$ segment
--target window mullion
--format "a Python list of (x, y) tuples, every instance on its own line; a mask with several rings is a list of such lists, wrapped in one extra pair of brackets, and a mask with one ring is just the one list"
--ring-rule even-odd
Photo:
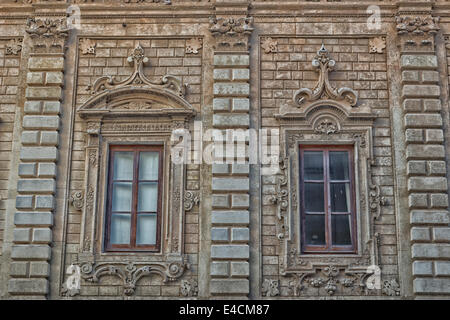
[(326, 246), (327, 250), (331, 250), (331, 202), (330, 183), (329, 160), (329, 150), (324, 150), (324, 174), (325, 202), (326, 200), (325, 207), (326, 232)]
[(138, 181), (139, 159), (139, 152), (136, 148), (134, 151), (133, 172), (133, 186), (132, 209), (132, 215), (131, 238), (131, 247), (135, 248), (136, 246), (136, 237), (137, 221), (137, 217), (138, 195), (138, 191), (139, 185)]

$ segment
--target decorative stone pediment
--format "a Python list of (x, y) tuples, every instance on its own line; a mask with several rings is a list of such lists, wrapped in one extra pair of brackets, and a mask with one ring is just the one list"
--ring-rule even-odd
[(85, 118), (91, 116), (99, 117), (110, 116), (166, 116), (177, 115), (190, 117), (195, 115), (195, 109), (184, 99), (185, 91), (185, 87), (176, 77), (169, 75), (164, 76), (159, 83), (151, 82), (145, 75), (143, 71), (144, 64), (148, 62), (148, 58), (144, 54), (144, 50), (139, 44), (128, 58), (129, 63), (134, 64), (134, 72), (126, 79), (122, 81), (116, 81), (113, 77), (107, 76), (101, 77), (95, 81), (93, 85), (88, 88), (94, 96), (82, 105), (78, 110), (80, 116)]
[(334, 88), (329, 81), (329, 73), (334, 70), (336, 62), (330, 58), (328, 50), (322, 45), (316, 56), (312, 62), (312, 65), (316, 68), (319, 73), (319, 78), (317, 84), (312, 90), (308, 88), (301, 88), (294, 93), (294, 103), (299, 107), (310, 104), (315, 101), (328, 99), (338, 101), (345, 105), (352, 107), (356, 105), (358, 98), (357, 93), (352, 89), (346, 87), (338, 88)]

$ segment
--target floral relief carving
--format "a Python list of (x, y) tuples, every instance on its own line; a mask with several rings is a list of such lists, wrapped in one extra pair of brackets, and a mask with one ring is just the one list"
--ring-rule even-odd
[(324, 118), (318, 122), (314, 128), (314, 131), (318, 133), (329, 135), (330, 134), (338, 133), (339, 131), (339, 127), (337, 123), (333, 119), (329, 118)]
[(182, 279), (180, 288), (181, 290), (181, 295), (185, 297), (194, 297), (198, 295), (198, 284), (196, 280), (194, 279), (191, 279), (187, 280), (183, 280)]
[(285, 213), (288, 208), (289, 204), (288, 198), (289, 194), (287, 187), (288, 181), (287, 171), (288, 165), (288, 159), (287, 158), (280, 160), (280, 167), (282, 175), (278, 177), (277, 187), (276, 192), (271, 196), (270, 202), (277, 205), (277, 236), (280, 240), (285, 237), (285, 233), (287, 228), (285, 224)]
[(438, 25), (439, 17), (433, 17), (429, 16), (425, 17), (398, 16), (397, 16), (396, 19), (396, 23), (397, 23), (396, 27), (398, 34), (405, 34), (410, 33), (418, 35), (429, 34), (436, 34), (440, 29)]
[(203, 40), (200, 38), (193, 38), (186, 41), (186, 53), (189, 54), (198, 54), (200, 49), (201, 49), (203, 44)]
[(94, 40), (85, 38), (80, 40), (80, 49), (83, 55), (94, 54), (95, 54), (96, 47), (96, 43)]
[(271, 53), (276, 53), (278, 50), (278, 43), (276, 40), (269, 37), (267, 38), (265, 38), (261, 45), (261, 46), (266, 54)]
[(36, 18), (28, 18), (27, 23), (27, 27), (26, 31), (34, 41), (33, 42), (34, 48), (36, 49), (40, 48), (49, 49), (53, 47), (62, 48), (64, 47), (64, 43), (68, 35), (69, 30), (67, 26), (67, 19), (52, 19), (48, 18), (44, 19)]
[(372, 53), (377, 53), (381, 54), (386, 47), (386, 38), (384, 37), (376, 37), (369, 40), (369, 52)]
[(265, 279), (262, 285), (262, 292), (263, 296), (270, 297), (274, 297), (279, 295), (280, 294), (279, 287), (279, 280)]
[(72, 205), (76, 210), (81, 211), (83, 207), (84, 203), (84, 196), (82, 191), (75, 191), (77, 192), (72, 193), (70, 202), (71, 202)]
[(108, 90), (122, 88), (128, 86), (136, 86), (138, 87), (143, 86), (152, 88), (169, 90), (175, 93), (180, 97), (184, 97), (186, 86), (181, 84), (180, 80), (174, 76), (170, 75), (164, 75), (159, 83), (153, 83), (144, 75), (144, 65), (150, 60), (145, 56), (143, 48), (139, 43), (128, 58), (127, 61), (134, 66), (134, 71), (131, 76), (123, 81), (117, 82), (114, 77), (108, 76), (102, 77), (96, 80), (93, 85), (88, 87), (92, 94), (96, 94)]
[(22, 39), (11, 39), (6, 45), (6, 55), (18, 55), (18, 54), (22, 49)]
[(383, 286), (382, 293), (388, 296), (399, 296), (400, 294), (400, 286), (395, 278), (390, 280), (386, 280), (383, 282)]

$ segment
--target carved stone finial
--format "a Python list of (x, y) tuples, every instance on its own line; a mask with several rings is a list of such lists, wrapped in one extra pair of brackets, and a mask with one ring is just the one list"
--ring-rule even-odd
[(313, 90), (306, 88), (302, 88), (294, 93), (294, 101), (298, 106), (302, 106), (306, 102), (314, 101), (322, 99), (329, 99), (339, 101), (343, 101), (347, 103), (351, 106), (355, 106), (357, 102), (357, 93), (352, 89), (344, 87), (337, 89), (332, 86), (329, 81), (329, 73), (334, 70), (336, 62), (330, 58), (328, 51), (323, 44), (322, 45), (312, 63), (312, 65), (319, 71), (319, 79)]

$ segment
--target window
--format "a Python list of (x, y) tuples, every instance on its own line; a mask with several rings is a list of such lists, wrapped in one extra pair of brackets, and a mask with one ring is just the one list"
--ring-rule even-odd
[(356, 253), (356, 225), (353, 156), (353, 146), (300, 146), (301, 205), (302, 253)]
[(162, 179), (162, 146), (111, 146), (110, 151), (110, 159), (107, 206), (106, 251), (158, 251), (160, 246), (161, 203)]

